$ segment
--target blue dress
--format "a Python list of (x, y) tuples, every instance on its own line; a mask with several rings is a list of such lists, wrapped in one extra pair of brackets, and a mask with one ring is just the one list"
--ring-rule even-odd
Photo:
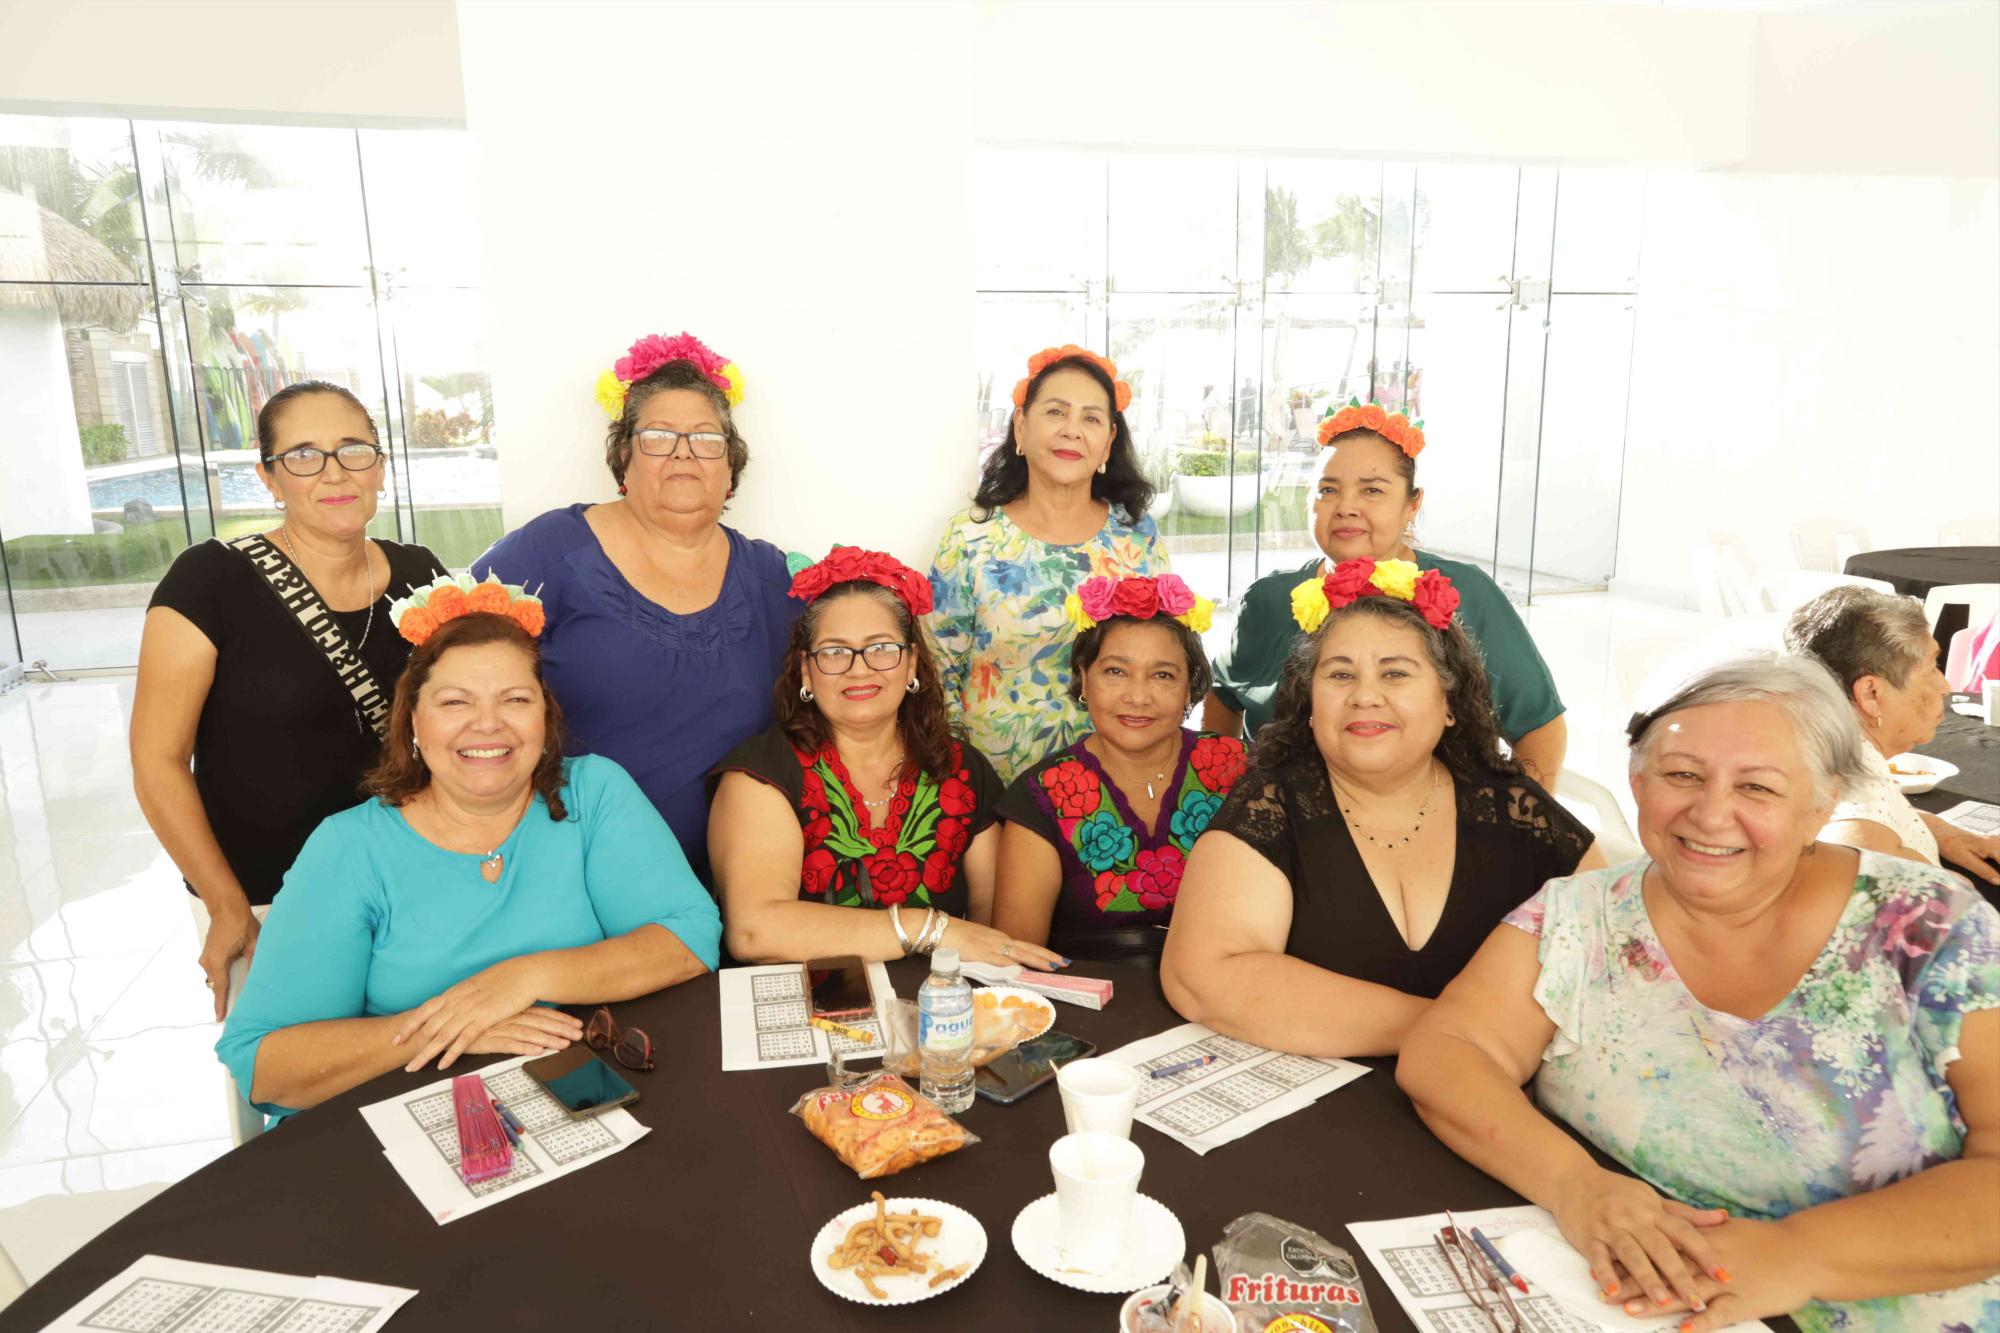
[(629, 772), (666, 820), (700, 880), (708, 882), (706, 773), (739, 743), (760, 733), (774, 722), (772, 691), (789, 636), (804, 604), (788, 595), (791, 577), (782, 549), (723, 527), (731, 549), (721, 591), (710, 607), (684, 616), (672, 613), (640, 594), (613, 566), (584, 517), (586, 504), (546, 513), (501, 539), (471, 567), (474, 575), (522, 585), (542, 598), (548, 620), (542, 640), (544, 678), (564, 711), (569, 754), (599, 754), (615, 760)]
[[(261, 1040), (272, 1031), (308, 1022), (403, 1013), (492, 964), (530, 953), (586, 946), (656, 922), (672, 933), (711, 970), (717, 965), (722, 925), (713, 899), (695, 878), (671, 834), (630, 776), (608, 759), (586, 757), (565, 761), (564, 821), (553, 821), (539, 794), (499, 850), (505, 861), (497, 884), (484, 881), (480, 855), (446, 851), (414, 831), (400, 810), (374, 799), (324, 820), (286, 876), (261, 935), (249, 976), (215, 1049), (247, 1097)], [(257, 1103), (258, 1110), (282, 1117), (292, 1108)]]

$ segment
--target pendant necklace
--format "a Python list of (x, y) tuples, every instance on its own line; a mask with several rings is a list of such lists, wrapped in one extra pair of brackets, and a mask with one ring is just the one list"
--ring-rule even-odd
[(504, 857), (498, 849), (493, 849), (480, 861), (480, 871), (483, 879), (489, 884), (496, 884), (504, 869)]

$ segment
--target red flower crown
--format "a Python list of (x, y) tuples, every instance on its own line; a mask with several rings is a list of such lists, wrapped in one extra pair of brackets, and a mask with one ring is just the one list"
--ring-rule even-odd
[(835, 545), (823, 559), (815, 563), (806, 563), (806, 558), (795, 553), (787, 558), (795, 573), (788, 594), (810, 604), (832, 587), (842, 583), (860, 581), (874, 583), (893, 592), (915, 618), (928, 614), (933, 608), (932, 589), (926, 577), (889, 555), (856, 547)]
[(1426, 445), (1421, 421), (1413, 422), (1403, 413), (1389, 413), (1376, 403), (1361, 404), (1357, 399), (1350, 399), (1349, 405), (1328, 412), (1321, 422), (1317, 438), (1322, 447), (1329, 445), (1340, 435), (1359, 430), (1368, 430), (1384, 437), (1414, 460)]
[(1383, 596), (1412, 604), (1431, 628), (1446, 631), (1462, 599), (1448, 577), (1438, 570), (1421, 571), (1413, 562), (1398, 560), (1375, 561), (1364, 558), (1339, 562), (1324, 578), (1311, 578), (1295, 586), (1290, 597), (1295, 622), (1308, 634), (1317, 630), (1331, 613), (1367, 596)]
[(1117, 367), (1111, 360), (1074, 344), (1067, 344), (1060, 347), (1047, 348), (1030, 357), (1028, 363), (1029, 375), (1018, 381), (1013, 391), (1012, 399), (1016, 410), (1025, 409), (1030, 384), (1034, 378), (1052, 365), (1065, 360), (1083, 360), (1102, 370), (1114, 382), (1114, 406), (1117, 411), (1123, 412), (1129, 404), (1132, 395), (1131, 386), (1120, 378)]

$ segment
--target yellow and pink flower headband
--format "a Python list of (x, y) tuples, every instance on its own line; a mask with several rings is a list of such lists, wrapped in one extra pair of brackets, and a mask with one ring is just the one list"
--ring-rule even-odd
[(1461, 597), (1447, 576), (1436, 570), (1422, 571), (1411, 561), (1355, 559), (1339, 562), (1331, 574), (1301, 582), (1292, 589), (1291, 604), (1294, 620), (1307, 634), (1318, 630), (1333, 610), (1343, 608), (1365, 596), (1383, 596), (1413, 604), (1430, 626), (1441, 631), (1448, 629)]
[(1414, 422), (1403, 412), (1389, 413), (1376, 403), (1361, 404), (1357, 398), (1351, 398), (1348, 405), (1328, 412), (1321, 422), (1317, 437), (1322, 446), (1331, 445), (1338, 436), (1354, 431), (1367, 430), (1382, 436), (1403, 451), (1413, 461), (1426, 445), (1421, 420)]
[(613, 419), (622, 415), (629, 387), (672, 361), (685, 360), (694, 364), (725, 396), (726, 401), (732, 408), (742, 401), (744, 394), (744, 377), (735, 363), (715, 353), (693, 335), (685, 332), (669, 337), (649, 334), (635, 342), (624, 356), (598, 378), (595, 389), (596, 400)]
[(1163, 615), (1200, 634), (1208, 630), (1212, 622), (1213, 602), (1197, 595), (1177, 576), (1170, 573), (1155, 577), (1133, 576), (1117, 578), (1101, 575), (1088, 579), (1064, 601), (1065, 616), (1079, 632), (1092, 628), (1106, 620), (1121, 616), (1144, 620)]
[(1030, 385), (1035, 377), (1051, 366), (1065, 360), (1080, 360), (1089, 363), (1105, 373), (1114, 383), (1114, 409), (1122, 413), (1130, 403), (1132, 392), (1130, 385), (1119, 378), (1118, 368), (1111, 360), (1074, 344), (1067, 344), (1060, 347), (1047, 348), (1031, 356), (1028, 362), (1028, 374), (1014, 386), (1012, 400), (1017, 410), (1025, 409)]

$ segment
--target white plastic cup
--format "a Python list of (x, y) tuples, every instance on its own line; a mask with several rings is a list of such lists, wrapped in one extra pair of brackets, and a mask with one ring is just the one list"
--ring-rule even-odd
[(2000, 680), (1988, 679), (1981, 683), (1982, 706), (1984, 719), (1987, 725), (2000, 726)]
[(1085, 1058), (1074, 1060), (1058, 1069), (1057, 1079), (1067, 1131), (1072, 1134), (1103, 1133), (1129, 1138), (1142, 1078), (1132, 1067), (1109, 1059)]
[[(1205, 1292), (1201, 1295), (1199, 1333), (1234, 1333), (1236, 1326), (1233, 1314), (1225, 1303), (1213, 1293)], [(1138, 1315), (1142, 1308), (1165, 1297), (1171, 1288), (1167, 1283), (1133, 1293), (1122, 1306), (1119, 1317), (1118, 1333), (1131, 1333), (1138, 1328)], [(1188, 1333), (1195, 1333), (1196, 1325), (1191, 1323)]]
[(1050, 1146), (1049, 1155), (1057, 1199), (1057, 1248), (1059, 1264), (1064, 1268), (1102, 1274), (1113, 1272), (1124, 1257), (1131, 1224), (1131, 1218), (1144, 1163), (1144, 1153), (1128, 1139), (1100, 1132), (1065, 1135)]

